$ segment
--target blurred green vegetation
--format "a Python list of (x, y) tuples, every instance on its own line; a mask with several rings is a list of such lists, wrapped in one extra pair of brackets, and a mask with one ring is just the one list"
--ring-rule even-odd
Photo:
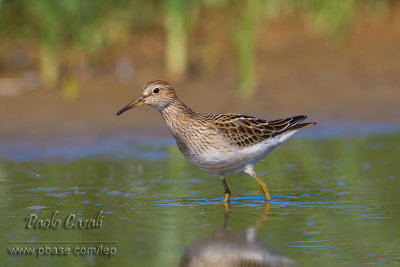
[[(179, 0), (101, 0), (97, 1), (59, 0), (0, 0), (0, 45), (18, 42), (38, 47), (38, 62), (42, 87), (49, 88), (62, 87), (64, 98), (74, 100), (78, 95), (78, 86), (76, 65), (87, 64), (96, 67), (99, 58), (107, 55), (109, 51), (128, 46), (132, 32), (140, 28), (151, 31), (155, 28), (165, 29), (165, 64), (168, 72), (177, 77), (182, 77), (188, 72), (188, 40), (194, 29), (202, 22), (201, 18), (202, 12), (212, 10), (223, 16), (227, 15), (230, 27), (226, 33), (217, 27), (210, 30), (229, 35), (232, 49), (231, 55), (235, 60), (238, 93), (249, 97), (254, 93), (257, 83), (256, 71), (258, 31), (262, 23), (266, 23), (283, 16), (294, 16), (302, 23), (307, 23), (317, 33), (323, 33), (330, 37), (341, 36), (348, 31), (357, 14), (388, 14), (388, 10), (396, 6), (396, 2), (387, 0), (340, 0), (336, 1), (314, 0), (254, 0), (250, 1), (230, 0), (195, 0), (191, 1)], [(216, 40), (211, 38), (203, 43), (212, 43)], [(199, 50), (206, 53), (210, 49)], [(61, 75), (65, 69), (66, 75)]]

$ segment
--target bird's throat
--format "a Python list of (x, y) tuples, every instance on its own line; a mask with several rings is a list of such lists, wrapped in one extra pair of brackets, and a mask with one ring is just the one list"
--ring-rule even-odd
[(176, 100), (166, 107), (159, 111), (166, 121), (167, 125), (171, 132), (175, 137), (185, 132), (185, 128), (190, 127), (190, 124), (194, 117), (197, 113), (192, 110), (187, 106), (178, 98)]

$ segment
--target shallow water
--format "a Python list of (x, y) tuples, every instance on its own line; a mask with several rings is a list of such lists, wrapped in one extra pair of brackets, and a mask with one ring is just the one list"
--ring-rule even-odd
[[(256, 242), (263, 250), (271, 249), (302, 266), (366, 266), (380, 264), (400, 264), (400, 216), (398, 211), (400, 206), (400, 135), (389, 134), (380, 136), (344, 137), (333, 139), (297, 139), (291, 140), (260, 161), (256, 168), (257, 173), (268, 184), (272, 197), (271, 205), (266, 205), (257, 183), (251, 177), (244, 175), (229, 175), (227, 180), (232, 192), (232, 203), (227, 210), (223, 203), (223, 187), (218, 177), (198, 169), (186, 161), (175, 146), (157, 145), (132, 148), (133, 153), (122, 156), (118, 154), (84, 158), (66, 162), (40, 162), (0, 161), (0, 182), (1, 198), (0, 203), (1, 233), (5, 253), (0, 259), (0, 266), (21, 265), (38, 266), (44, 264), (65, 266), (105, 264), (143, 266), (177, 266), (185, 252), (187, 257), (211, 244), (218, 248), (213, 252), (222, 254), (225, 246), (230, 249), (237, 242), (243, 246)], [(117, 251), (114, 256), (8, 256), (7, 249), (12, 246), (80, 246), (99, 245), (99, 243), (74, 243), (65, 241), (104, 241), (103, 246), (115, 247)], [(101, 229), (24, 229), (27, 223), (24, 219), (32, 213), (43, 219), (49, 218), (58, 210), (57, 218), (64, 220), (71, 213), (80, 218), (95, 218), (99, 211), (104, 211)], [(13, 243), (9, 241), (56, 241), (59, 243)]]

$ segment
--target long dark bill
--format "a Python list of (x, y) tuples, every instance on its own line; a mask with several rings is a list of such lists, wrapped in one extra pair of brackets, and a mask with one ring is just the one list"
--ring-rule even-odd
[(139, 106), (143, 104), (143, 97), (139, 97), (139, 98), (131, 102), (116, 113), (116, 115), (120, 115), (126, 111), (133, 108), (137, 106)]

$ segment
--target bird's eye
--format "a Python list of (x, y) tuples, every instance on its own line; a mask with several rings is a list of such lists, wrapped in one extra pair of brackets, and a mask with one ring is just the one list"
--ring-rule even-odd
[(155, 88), (154, 90), (153, 88), (153, 93), (156, 94), (160, 92), (160, 89), (159, 88)]

